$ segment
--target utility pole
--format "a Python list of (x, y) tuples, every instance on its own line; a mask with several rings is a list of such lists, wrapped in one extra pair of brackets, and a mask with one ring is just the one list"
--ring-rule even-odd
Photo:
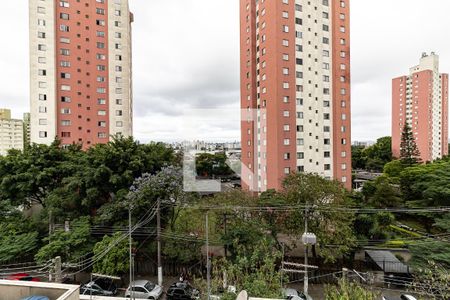
[(162, 287), (163, 279), (162, 269), (161, 254), (161, 229), (160, 210), (160, 206), (161, 202), (160, 198), (158, 198), (157, 203), (157, 254), (158, 274), (158, 285)]
[[(51, 237), (53, 230), (53, 219), (52, 212), (53, 211), (49, 210), (49, 245), (51, 242)], [(53, 280), (52, 271), (50, 268), (49, 275), (49, 282), (52, 282)]]
[[(304, 277), (304, 291), (305, 295), (308, 295), (308, 244), (306, 243), (304, 243), (304, 265), (305, 263), (304, 272), (305, 270)], [(304, 224), (305, 229), (304, 234), (306, 235), (308, 231), (308, 207), (306, 204), (305, 209), (305, 226)]]
[(206, 248), (207, 266), (206, 264), (207, 270), (207, 300), (210, 300), (211, 284), (210, 271), (210, 267), (209, 248), (209, 227), (208, 216), (208, 212), (206, 212), (206, 236)]
[(134, 294), (133, 287), (132, 282), (133, 284), (133, 267), (132, 240), (132, 228), (131, 209), (131, 204), (129, 207), (129, 273), (130, 291), (131, 291), (130, 294), (131, 299), (134, 299)]

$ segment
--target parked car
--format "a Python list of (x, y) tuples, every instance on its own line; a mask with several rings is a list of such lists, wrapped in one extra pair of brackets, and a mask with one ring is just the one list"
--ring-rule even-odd
[(151, 282), (147, 280), (136, 280), (138, 281), (133, 281), (130, 286), (126, 289), (125, 296), (126, 298), (130, 298), (131, 296), (142, 299), (151, 299), (155, 300), (159, 299), (163, 292), (162, 288), (158, 285)]
[(47, 297), (45, 296), (41, 296), (33, 295), (35, 296), (30, 296), (20, 299), (23, 300), (51, 300)]
[(187, 281), (183, 281), (185, 282), (177, 282), (171, 285), (168, 290), (167, 293), (167, 299), (170, 300), (195, 300), (200, 298), (200, 292), (189, 284)]
[(93, 295), (108, 296), (112, 296), (117, 295), (118, 292), (117, 287), (112, 280), (107, 279), (103, 278), (99, 278), (97, 279), (92, 281), (85, 284), (80, 287), (80, 294), (83, 295)]
[(6, 280), (12, 280), (29, 281), (39, 282), (42, 281), (38, 278), (34, 277), (27, 273), (15, 273), (17, 274), (13, 274), (7, 277)]
[(290, 288), (287, 288), (283, 289), (283, 294), (285, 295), (285, 299), (290, 300), (313, 300), (312, 297), (306, 294), (306, 296), (303, 292)]

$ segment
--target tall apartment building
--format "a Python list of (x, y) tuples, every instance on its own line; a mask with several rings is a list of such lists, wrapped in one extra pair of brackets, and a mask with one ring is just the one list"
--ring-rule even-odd
[(242, 143), (243, 181), (243, 186), (255, 191), (281, 188), (282, 179), (291, 172), (317, 173), (326, 178), (341, 181), (347, 188), (351, 189), (351, 140), (350, 97), (350, 22), (349, 0), (240, 0), (241, 53), (241, 108), (243, 109), (241, 127)]
[(84, 148), (97, 143), (107, 143), (112, 135), (119, 134), (126, 136), (132, 135), (131, 25), (133, 17), (129, 10), (128, 0), (29, 0), (30, 36), (31, 143), (49, 144), (57, 137), (62, 140), (62, 144), (83, 143)]
[(0, 109), (0, 155), (7, 155), (8, 150), (12, 149), (23, 150), (23, 121), (21, 120), (11, 118), (11, 111), (8, 109)]
[(411, 128), (421, 155), (422, 162), (432, 161), (448, 154), (448, 74), (443, 74), (439, 73), (439, 56), (432, 52), (430, 55), (423, 53), (418, 66), (411, 67), (409, 75), (392, 79), (392, 149), (394, 157), (399, 157), (400, 153), (401, 135), (406, 122)]

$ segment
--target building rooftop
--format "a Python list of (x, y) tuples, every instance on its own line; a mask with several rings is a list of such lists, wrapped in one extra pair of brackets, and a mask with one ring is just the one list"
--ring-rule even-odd
[(1, 300), (16, 300), (31, 296), (45, 296), (52, 300), (80, 300), (79, 291), (79, 285), (72, 285), (52, 283), (44, 282), (18, 281), (0, 280), (0, 292)]

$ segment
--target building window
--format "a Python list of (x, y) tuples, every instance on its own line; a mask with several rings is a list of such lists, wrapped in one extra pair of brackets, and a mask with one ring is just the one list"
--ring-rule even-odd
[(105, 116), (106, 115), (106, 111), (104, 110), (99, 110), (98, 113), (99, 116)]
[(62, 120), (61, 123), (62, 126), (70, 126), (71, 125), (71, 121), (69, 120)]
[(116, 110), (116, 111), (115, 115), (118, 116), (122, 116), (123, 114), (122, 110)]
[(47, 131), (39, 131), (39, 138), (46, 138), (47, 136)]
[(284, 139), (283, 144), (284, 142), (285, 147), (286, 146), (290, 145), (290, 139)]
[(72, 111), (68, 108), (62, 108), (61, 110), (61, 114), (70, 114), (71, 112)]
[(69, 32), (70, 30), (69, 26), (65, 25), (60, 25), (60, 31), (65, 32)]
[(70, 54), (70, 50), (68, 49), (60, 49), (60, 54), (65, 56), (69, 56)]
[(287, 167), (285, 168), (284, 169), (284, 173), (286, 174), (290, 174), (290, 169), (291, 168)]
[(39, 119), (39, 125), (47, 125), (47, 119)]
[(60, 13), (60, 19), (67, 20), (69, 20), (69, 14), (65, 13)]

